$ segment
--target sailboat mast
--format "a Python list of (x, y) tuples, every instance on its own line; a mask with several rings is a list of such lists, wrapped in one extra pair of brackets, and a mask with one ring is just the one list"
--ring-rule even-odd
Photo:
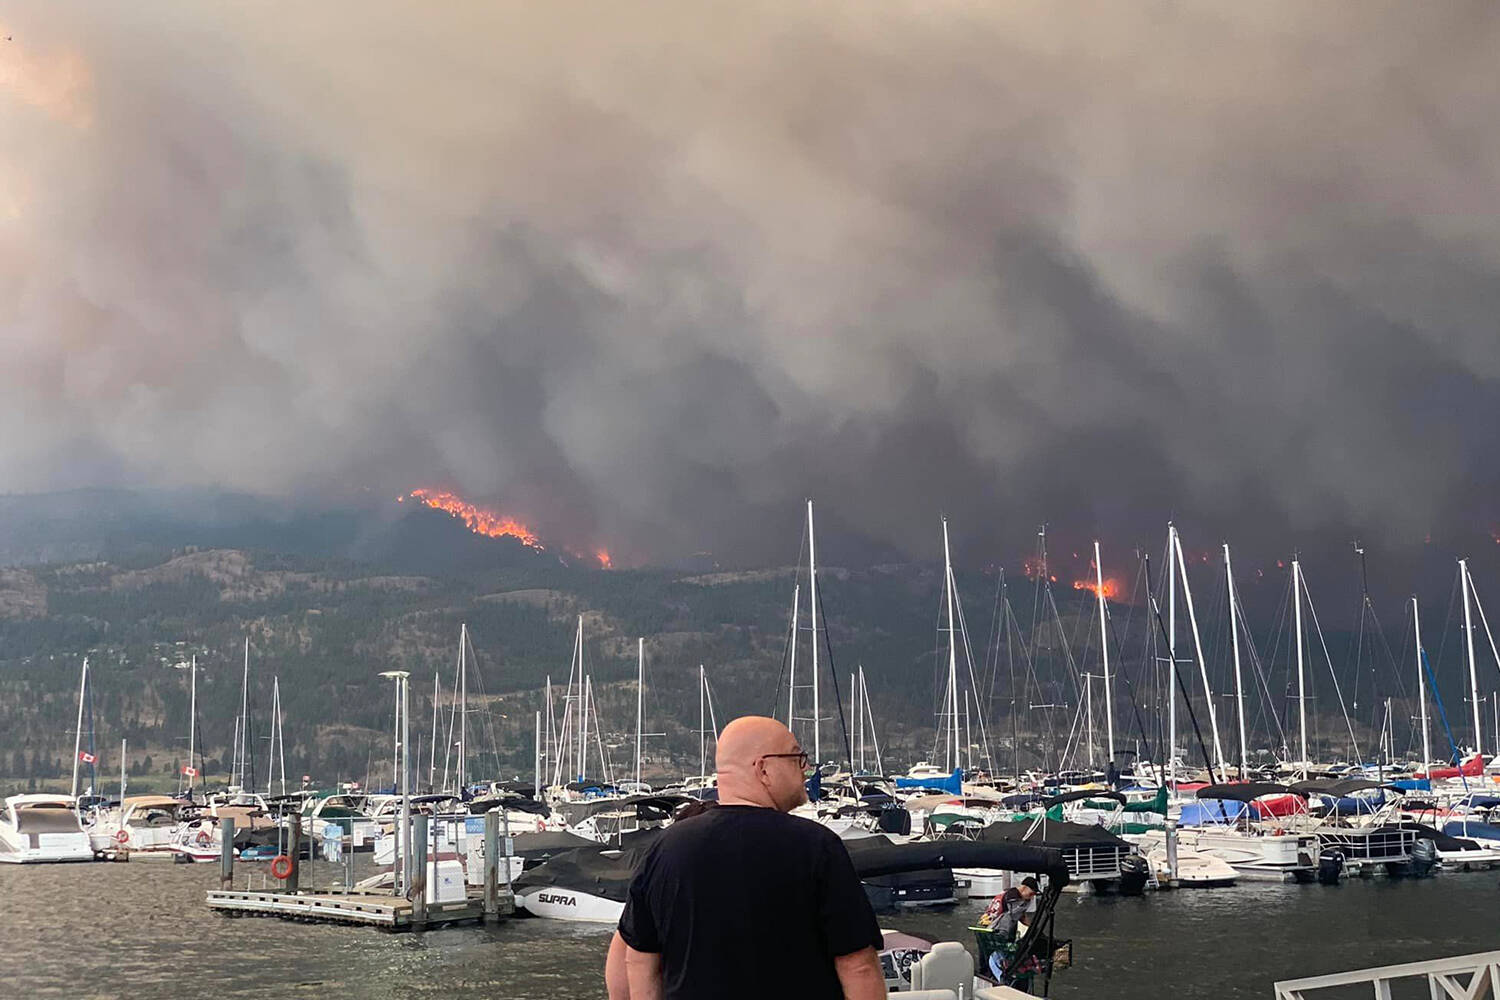
[(459, 740), (457, 762), (457, 787), (461, 796), (467, 786), (467, 776), (466, 761), (468, 749), (467, 734), (467, 651), (468, 646), (466, 624), (461, 622), (460, 675), (460, 707)]
[(1177, 735), (1176, 648), (1176, 576), (1171, 567), (1176, 543), (1176, 526), (1169, 522), (1169, 539), (1167, 575), (1169, 604), (1168, 631), (1169, 675), (1166, 687), (1169, 705), (1168, 724), (1169, 729), (1167, 770), (1169, 787), (1175, 791), (1176, 785)]
[(436, 792), (435, 773), (435, 753), (437, 744), (439, 740), (439, 707), (441, 692), (440, 673), (435, 670), (434, 679), (433, 712), (432, 719), (432, 735), (429, 750), (429, 792)]
[(818, 630), (818, 605), (816, 579), (816, 552), (813, 517), (813, 501), (809, 498), (807, 505), (809, 556), (810, 612), (811, 618), (812, 650), (811, 668), (812, 674), (813, 722), (814, 749), (813, 758), (815, 766), (822, 761), (820, 735), (820, 704), (818, 659), (819, 655)]
[(1412, 603), (1419, 702), (1419, 711), (1421, 727), (1423, 762), (1424, 769), (1428, 767), (1432, 760), (1430, 747), (1429, 724), (1425, 694), (1426, 683), (1423, 664), (1424, 651), (1420, 633), (1420, 623), (1418, 599), (1413, 594)]
[(957, 670), (956, 665), (956, 634), (953, 595), (953, 580), (949, 534), (947, 518), (943, 516), (942, 521), (945, 567), (945, 588), (946, 608), (949, 638), (949, 675), (948, 679), (951, 741), (951, 755), (947, 770), (961, 766), (960, 753)]
[(1088, 765), (1091, 769), (1097, 759), (1093, 708), (1092, 699), (1092, 675), (1085, 673), (1083, 677), (1084, 682), (1085, 710), (1088, 756)]
[(643, 647), (643, 638), (638, 638), (638, 674), (637, 695), (635, 765), (635, 782), (639, 785), (641, 778), (643, 719), (644, 656)]
[(119, 796), (123, 807), (127, 783), (127, 740), (122, 737), (120, 754), (121, 760), (120, 783), (120, 791)]
[[(587, 725), (587, 706), (584, 700), (585, 688), (585, 678), (582, 651), (582, 615), (579, 614), (575, 638), (574, 659), (578, 673), (579, 703), (578, 730), (578, 753), (576, 765), (576, 780), (583, 780), (587, 765), (587, 745), (586, 741)], [(570, 687), (572, 672), (570, 668)]]
[(1106, 608), (1106, 598), (1102, 574), (1102, 561), (1099, 541), (1094, 540), (1094, 559), (1096, 570), (1096, 590), (1098, 605), (1102, 658), (1106, 724), (1106, 761), (1113, 761), (1115, 754), (1115, 733), (1114, 724)]
[(1307, 779), (1310, 760), (1308, 751), (1307, 736), (1304, 644), (1302, 619), (1300, 562), (1298, 558), (1294, 558), (1292, 563), (1294, 594), (1298, 689), (1300, 748), (1303, 780)]
[(193, 654), (191, 661), (190, 694), (190, 735), (189, 739), (188, 788), (190, 798), (194, 786), (197, 768), (195, 762), (196, 740), (196, 654)]
[(1219, 767), (1221, 780), (1227, 780), (1221, 741), (1218, 727), (1214, 695), (1209, 680), (1206, 662), (1202, 650), (1199, 627), (1197, 621), (1181, 543), (1179, 534), (1176, 540), (1176, 560), (1182, 579), (1184, 597), (1188, 613), (1193, 641), (1195, 657), (1198, 661), (1213, 739), (1214, 753)]
[(698, 732), (700, 752), (700, 768), (699, 775), (700, 779), (706, 777), (706, 748), (705, 703), (704, 668), (700, 662), (698, 691), (699, 695), (700, 721)]
[(797, 649), (799, 641), (798, 622), (800, 603), (800, 584), (794, 584), (794, 596), (791, 619), (791, 645), (789, 662), (788, 707), (787, 725), (789, 730), (795, 731), (795, 717), (794, 713), (796, 684), (796, 667)]
[(591, 678), (581, 675), (580, 700), (580, 753), (578, 761), (578, 769), (577, 780), (581, 781), (585, 779), (587, 767), (587, 743), (589, 710), (592, 699)]
[(542, 767), (543, 750), (542, 745), (542, 735), (541, 710), (535, 712), (534, 753), (534, 799), (541, 801)]
[(78, 786), (79, 766), (82, 756), (82, 746), (81, 742), (85, 695), (87, 687), (88, 663), (88, 658), (85, 656), (81, 671), (77, 718), (75, 729), (75, 750), (73, 758), (71, 789), (71, 796), (76, 800), (78, 793)]
[(249, 639), (247, 634), (244, 641), (242, 684), (242, 702), (241, 721), (239, 727), (240, 751), (239, 750), (240, 770), (239, 784), (254, 784), (249, 779), (249, 757), (250, 739), (248, 733), (248, 678), (249, 656)]
[(1466, 648), (1471, 685), (1471, 703), (1474, 733), (1474, 753), (1482, 753), (1482, 737), (1480, 707), (1475, 656), (1474, 652), (1471, 604), (1471, 592), (1472, 584), (1467, 565), (1468, 559), (1460, 559), (1459, 563), (1461, 572), (1463, 592)]
[(1232, 640), (1238, 729), (1240, 749), (1240, 778), (1245, 778), (1248, 772), (1248, 757), (1244, 699), (1236, 601), (1229, 546), (1224, 542), (1223, 548), (1229, 607), (1229, 628)]

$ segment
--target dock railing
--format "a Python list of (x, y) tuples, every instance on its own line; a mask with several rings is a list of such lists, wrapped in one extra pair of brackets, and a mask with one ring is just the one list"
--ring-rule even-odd
[(1308, 994), (1320, 990), (1366, 985), (1372, 988), (1374, 1000), (1392, 1000), (1392, 983), (1410, 979), (1425, 979), (1430, 997), (1436, 1000), (1500, 1000), (1500, 950), (1469, 955), (1281, 981), (1274, 984), (1275, 1000), (1309, 1000)]

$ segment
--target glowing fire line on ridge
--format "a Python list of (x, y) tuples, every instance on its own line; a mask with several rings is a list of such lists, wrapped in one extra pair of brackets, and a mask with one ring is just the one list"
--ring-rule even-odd
[(538, 551), (546, 551), (535, 532), (515, 518), (476, 506), (467, 502), (450, 492), (419, 488), (411, 491), (408, 495), (428, 506), (448, 513), (462, 520), (472, 532), (490, 537), (511, 537)]
[[(408, 497), (434, 509), (443, 511), (463, 521), (467, 528), (477, 534), (493, 538), (510, 537), (539, 552), (547, 551), (536, 532), (517, 518), (469, 503), (451, 492), (425, 488), (418, 488), (405, 495), (397, 497), (397, 502), (404, 502)], [(603, 569), (613, 569), (612, 554), (605, 547), (594, 547), (591, 558)], [(570, 556), (582, 560), (589, 558), (576, 551), (568, 550)]]

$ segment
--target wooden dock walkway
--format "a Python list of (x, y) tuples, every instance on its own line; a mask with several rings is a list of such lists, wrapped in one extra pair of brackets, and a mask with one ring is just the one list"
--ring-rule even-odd
[[(464, 922), (481, 922), (486, 918), (483, 897), (475, 897), (443, 903), (435, 902), (427, 904), (425, 924), (416, 924), (413, 904), (408, 900), (381, 893), (305, 892), (292, 893), (250, 890), (221, 889), (207, 891), (207, 905), (214, 911), (231, 915), (272, 916), (291, 920), (373, 926), (388, 930), (428, 929)], [(495, 918), (513, 913), (513, 900), (502, 890)]]

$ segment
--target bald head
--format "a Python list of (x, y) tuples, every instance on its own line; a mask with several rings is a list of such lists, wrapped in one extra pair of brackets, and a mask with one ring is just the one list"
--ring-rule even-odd
[(801, 749), (795, 737), (785, 725), (769, 717), (748, 716), (731, 721), (720, 734), (716, 749), (716, 767), (720, 802), (724, 804), (750, 804), (787, 811), (805, 801), (802, 765), (797, 756)]

